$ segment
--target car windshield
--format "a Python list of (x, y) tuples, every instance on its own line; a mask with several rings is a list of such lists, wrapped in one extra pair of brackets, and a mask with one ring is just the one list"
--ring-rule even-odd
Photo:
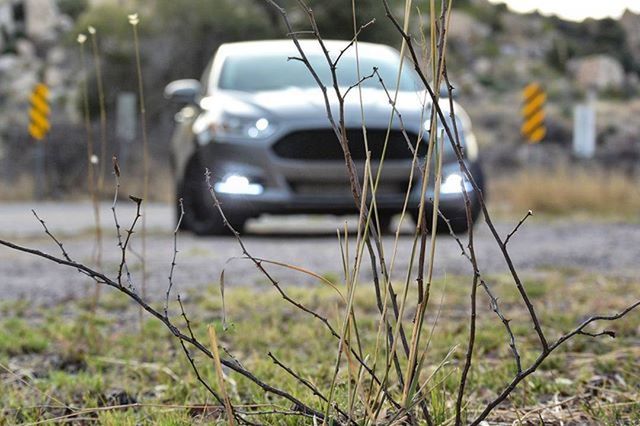
[[(305, 64), (298, 60), (289, 59), (286, 53), (258, 53), (248, 55), (244, 54), (228, 56), (224, 62), (218, 86), (220, 89), (250, 92), (262, 91), (279, 90), (290, 87), (305, 88), (319, 87)], [(370, 75), (376, 67), (388, 90), (395, 90), (398, 77), (399, 59), (395, 54), (390, 57), (367, 57), (360, 55), (360, 76)], [(339, 59), (336, 71), (338, 83), (342, 87), (349, 87), (357, 83), (358, 77), (355, 55), (345, 55)], [(333, 82), (330, 69), (324, 56), (320, 54), (308, 54), (307, 58), (325, 86), (332, 86)], [(400, 80), (399, 91), (416, 91), (419, 87), (418, 82), (412, 70), (405, 64)], [(362, 82), (362, 87), (377, 88), (382, 87), (377, 77), (369, 78)]]

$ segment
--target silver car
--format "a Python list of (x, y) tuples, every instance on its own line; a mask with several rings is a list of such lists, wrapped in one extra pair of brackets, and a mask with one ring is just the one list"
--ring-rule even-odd
[[(300, 55), (291, 39), (232, 43), (220, 46), (200, 80), (180, 80), (172, 82), (165, 90), (166, 97), (185, 105), (175, 116), (176, 127), (172, 140), (172, 162), (176, 184), (176, 197), (184, 200), (184, 227), (198, 234), (222, 234), (228, 232), (212, 202), (204, 177), (205, 167), (211, 171), (211, 182), (227, 218), (236, 229), (241, 229), (247, 219), (266, 213), (276, 214), (315, 213), (348, 214), (358, 211), (350, 190), (342, 149), (328, 121), (325, 99), (321, 90), (303, 62), (293, 59)], [(344, 101), (344, 117), (351, 154), (362, 176), (366, 156), (364, 140), (366, 135), (374, 172), (378, 167), (389, 128), (388, 141), (376, 198), (381, 226), (388, 226), (392, 216), (402, 210), (408, 186), (413, 155), (402, 130), (406, 131), (413, 146), (422, 137), (418, 154), (422, 163), (426, 152), (430, 107), (423, 87), (407, 61), (400, 72), (401, 57), (395, 49), (382, 45), (359, 42), (357, 56), (355, 46), (349, 47), (339, 59), (336, 70), (338, 83), (344, 93), (351, 87)], [(445, 140), (440, 208), (456, 231), (465, 231), (467, 226), (462, 190), (463, 184), (471, 196), (474, 221), (479, 211), (477, 199), (470, 184), (462, 177), (453, 150)], [(310, 63), (328, 89), (329, 103), (336, 121), (339, 117), (338, 102), (333, 92), (331, 71), (317, 41), (306, 40), (300, 43)], [(456, 104), (457, 124), (467, 163), (479, 184), (483, 182), (475, 140), (467, 114)], [(415, 215), (420, 196), (419, 176), (410, 190), (409, 212)], [(326, 45), (332, 57), (336, 59), (349, 43), (344, 41), (327, 41)], [(372, 75), (375, 68), (378, 74), (361, 82), (359, 91), (355, 86), (359, 76)], [(396, 97), (395, 105), (402, 118), (392, 112), (391, 99)], [(441, 107), (448, 110), (448, 99)], [(363, 132), (363, 117), (367, 128)]]

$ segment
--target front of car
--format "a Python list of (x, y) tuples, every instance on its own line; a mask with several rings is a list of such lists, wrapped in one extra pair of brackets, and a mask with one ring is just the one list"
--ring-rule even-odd
[[(192, 133), (191, 140), (174, 143), (174, 148), (185, 150), (185, 145), (190, 146), (191, 154), (176, 156), (191, 161), (178, 169), (182, 198), (206, 197), (206, 190), (201, 183), (203, 167), (211, 169), (211, 184), (228, 217), (235, 218), (238, 227), (247, 219), (265, 213), (350, 213), (357, 210), (350, 187), (343, 148), (338, 134), (339, 120), (343, 117), (350, 154), (362, 179), (366, 153), (370, 152), (374, 174), (381, 166), (380, 181), (376, 194), (376, 202), (382, 217), (389, 217), (402, 209), (407, 191), (416, 147), (418, 164), (423, 161), (426, 150), (430, 111), (430, 104), (408, 64), (401, 69), (399, 53), (390, 47), (365, 43), (359, 43), (357, 56), (353, 46), (346, 50), (347, 42), (326, 42), (332, 62), (336, 60), (335, 77), (343, 100), (339, 100), (333, 88), (334, 78), (326, 57), (316, 41), (302, 41), (306, 62), (315, 70), (313, 75), (290, 40), (235, 43), (221, 46), (203, 78), (203, 95), (189, 125)], [(441, 206), (444, 211), (463, 213), (462, 184), (471, 192), (471, 186), (462, 178), (451, 145), (445, 141)], [(468, 118), (458, 107), (458, 125), (468, 160), (473, 162), (477, 153)], [(216, 212), (208, 211), (201, 201), (194, 201), (190, 207), (202, 213), (202, 218), (189, 218), (194, 222)], [(420, 195), (415, 176), (409, 203), (410, 209), (416, 206)], [(219, 234), (220, 227), (208, 230), (196, 223), (195, 232)], [(327, 87), (326, 97), (317, 81)]]

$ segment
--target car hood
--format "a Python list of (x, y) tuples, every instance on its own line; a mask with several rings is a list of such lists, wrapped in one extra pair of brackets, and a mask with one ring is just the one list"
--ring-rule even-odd
[[(281, 121), (302, 120), (307, 122), (311, 119), (317, 118), (319, 123), (324, 122), (328, 127), (326, 104), (325, 98), (319, 88), (305, 89), (294, 87), (282, 90), (251, 93), (231, 91), (220, 91), (211, 96), (211, 105), (216, 108), (223, 108), (224, 113), (243, 116), (267, 117)], [(358, 90), (354, 88), (347, 93), (344, 100), (344, 113), (347, 126), (362, 125), (362, 111), (364, 111), (366, 124), (374, 126), (387, 126), (393, 108), (388, 98), (396, 95), (392, 92), (388, 95), (384, 90), (368, 88), (362, 88), (362, 109)], [(428, 117), (428, 108), (424, 107), (425, 96), (423, 92), (398, 92), (395, 104), (402, 116), (405, 128), (416, 130)], [(340, 116), (338, 99), (333, 89), (327, 88), (327, 98), (334, 118), (337, 122)], [(342, 92), (347, 92), (347, 87)]]

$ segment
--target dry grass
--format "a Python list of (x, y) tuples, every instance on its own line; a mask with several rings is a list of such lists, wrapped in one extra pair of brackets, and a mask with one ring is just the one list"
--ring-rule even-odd
[(535, 213), (547, 215), (584, 215), (630, 219), (636, 218), (640, 209), (640, 188), (633, 178), (614, 171), (590, 170), (586, 169), (570, 170), (565, 167), (554, 170), (527, 170), (515, 175), (497, 177), (489, 182), (489, 190), (492, 203), (501, 210), (510, 213), (519, 213), (530, 209)]
[(7, 201), (5, 200), (18, 201), (27, 201), (33, 199), (35, 187), (35, 181), (33, 176), (25, 174), (21, 174), (14, 182), (9, 182), (0, 180), (0, 200)]
[[(156, 161), (150, 176), (151, 184), (149, 188), (149, 201), (154, 202), (174, 203), (174, 184), (172, 175), (167, 166)], [(33, 176), (26, 174), (22, 174), (13, 182), (0, 181), (0, 201), (33, 201), (35, 192), (35, 180)], [(122, 183), (121, 192), (123, 198), (130, 194), (142, 197), (143, 191), (143, 178), (132, 172), (131, 178)], [(67, 200), (83, 200), (87, 199), (86, 185), (80, 184), (67, 193), (56, 189), (55, 195), (56, 199)], [(105, 196), (101, 197), (101, 201), (111, 201), (113, 196), (111, 187), (113, 176), (107, 175), (106, 184), (107, 191)], [(46, 189), (44, 198), (51, 198), (52, 189)]]

